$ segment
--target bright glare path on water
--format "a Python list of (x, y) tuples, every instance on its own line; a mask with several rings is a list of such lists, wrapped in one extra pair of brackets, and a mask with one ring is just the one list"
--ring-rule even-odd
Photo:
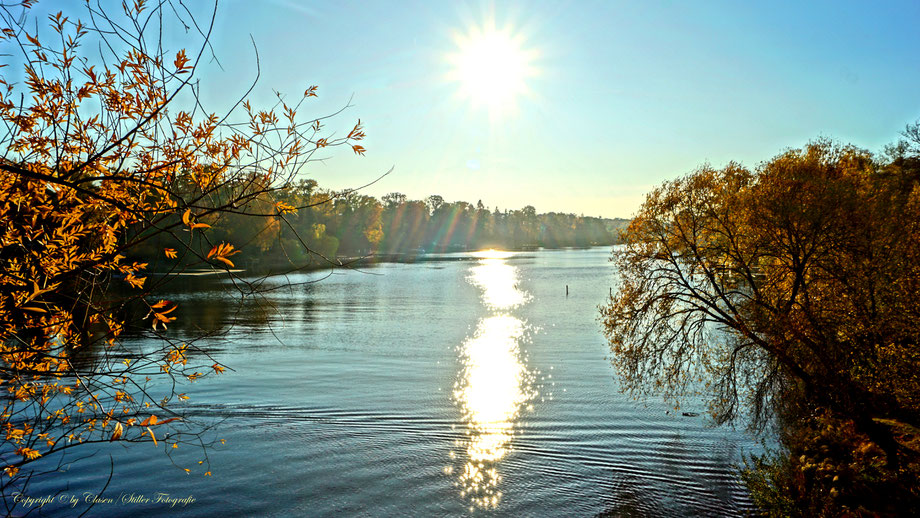
[(513, 252), (490, 249), (486, 250), (482, 250), (470, 253), (471, 256), (478, 259), (489, 259), (502, 260), (507, 259), (513, 256), (515, 254)]
[[(164, 297), (182, 304), (186, 313), (169, 328), (178, 341), (212, 331), (226, 337), (209, 341), (210, 350), (236, 368), (234, 372), (202, 379), (187, 387), (192, 397), (182, 408), (189, 418), (217, 425), (213, 436), (227, 441), (209, 453), (213, 476), (195, 476), (202, 450), (181, 445), (169, 458), (149, 442), (126, 449), (115, 443), (99, 444), (100, 454), (72, 464), (67, 473), (33, 481), (31, 495), (79, 494), (83, 509), (57, 501), (32, 514), (73, 517), (86, 510), (82, 493), (98, 494), (106, 482), (112, 451), (116, 468), (106, 495), (167, 493), (178, 499), (192, 495), (197, 501), (186, 507), (95, 505), (86, 517), (130, 516), (138, 518), (219, 516), (324, 517), (472, 516), (481, 518), (626, 516), (727, 518), (748, 515), (752, 506), (734, 468), (744, 452), (761, 453), (760, 445), (737, 430), (708, 427), (702, 417), (684, 417), (657, 399), (639, 404), (620, 392), (608, 359), (609, 349), (596, 324), (597, 306), (605, 301), (616, 275), (608, 247), (585, 250), (547, 250), (518, 253), (493, 252), (461, 261), (455, 260), (372, 266), (377, 276), (358, 271), (282, 276), (267, 280), (267, 299), (239, 304), (232, 284), (213, 277), (189, 278), (170, 284)], [(159, 349), (161, 341), (136, 335), (130, 347)], [(690, 401), (686, 410), (704, 410)]]
[(529, 301), (530, 295), (517, 288), (517, 269), (504, 261), (511, 257), (514, 253), (501, 251), (489, 250), (472, 253), (473, 257), (479, 258), (478, 264), (472, 268), (469, 281), (482, 290), (482, 302), (489, 309), (494, 311), (507, 310), (517, 307)]
[[(534, 376), (521, 360), (520, 344), (525, 335), (526, 323), (507, 312), (529, 301), (530, 295), (518, 289), (516, 268), (506, 263), (511, 253), (491, 250), (472, 254), (480, 260), (471, 270), (468, 280), (482, 290), (481, 301), (493, 314), (480, 320), (474, 335), (466, 340), (459, 350), (463, 367), (455, 387), (454, 400), (463, 409), (463, 419), (466, 425), (465, 438), (456, 444), (466, 449), (461, 454), (465, 461), (458, 476), (457, 484), (463, 497), (468, 497), (473, 504), (487, 508), (498, 506), (501, 496), (499, 462), (510, 450), (516, 420), (521, 410), (536, 394), (533, 385)], [(447, 471), (452, 472), (454, 467), (448, 467)]]

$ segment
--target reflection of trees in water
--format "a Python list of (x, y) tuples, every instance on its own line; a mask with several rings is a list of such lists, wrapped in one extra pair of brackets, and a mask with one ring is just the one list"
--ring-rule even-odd
[(612, 500), (604, 511), (597, 514), (596, 518), (640, 517), (661, 516), (668, 516), (656, 500), (656, 494), (650, 484), (640, 478), (626, 472), (614, 474), (608, 497)]
[(675, 433), (662, 443), (662, 448), (635, 465), (653, 465), (654, 472), (643, 473), (635, 469), (618, 468), (614, 471), (609, 489), (606, 494), (606, 508), (595, 516), (601, 518), (623, 517), (742, 516), (752, 513), (753, 507), (745, 489), (734, 472), (725, 468), (737, 462), (737, 445), (724, 439), (712, 444), (706, 449), (685, 441), (680, 433)]
[[(178, 318), (169, 324), (168, 328), (163, 334), (178, 339), (191, 339), (202, 336), (216, 338), (225, 334), (237, 325), (245, 322), (247, 326), (258, 327), (269, 324), (273, 314), (278, 310), (279, 301), (269, 293), (253, 293), (242, 296), (239, 288), (222, 276), (205, 276), (207, 277), (176, 276), (162, 280), (157, 297), (180, 304), (175, 313)], [(135, 317), (128, 321), (138, 321), (147, 311), (147, 307), (135, 301), (121, 308), (126, 318)], [(129, 327), (126, 331), (126, 336), (136, 337), (145, 336), (149, 327)]]

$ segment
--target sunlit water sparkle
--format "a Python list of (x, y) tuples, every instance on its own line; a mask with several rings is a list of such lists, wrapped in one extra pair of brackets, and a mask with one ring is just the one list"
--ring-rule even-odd
[[(471, 270), (468, 280), (482, 291), (482, 304), (493, 314), (480, 320), (473, 336), (465, 340), (459, 349), (463, 368), (455, 385), (454, 400), (462, 408), (463, 420), (467, 428), (464, 440), (457, 441), (466, 451), (458, 458), (465, 460), (458, 476), (461, 495), (480, 507), (497, 507), (501, 499), (500, 480), (500, 460), (510, 451), (516, 422), (522, 410), (537, 394), (534, 384), (535, 374), (524, 364), (520, 345), (525, 338), (526, 323), (511, 314), (511, 310), (527, 302), (531, 296), (517, 287), (517, 269), (504, 261), (512, 254), (493, 251), (472, 254), (480, 260)], [(452, 453), (452, 459), (458, 459), (457, 455)], [(451, 465), (446, 471), (454, 472)]]
[[(30, 496), (98, 494), (109, 480), (111, 452), (115, 469), (105, 495), (166, 493), (175, 498), (195, 497), (195, 502), (184, 507), (97, 505), (86, 516), (178, 517), (225, 516), (480, 516), (499, 517), (664, 516), (741, 516), (751, 506), (733, 468), (743, 451), (757, 448), (757, 443), (736, 430), (708, 427), (703, 417), (684, 417), (656, 399), (637, 403), (620, 392), (596, 318), (615, 277), (609, 249), (446, 255), (444, 260), (413, 264), (381, 264), (359, 271), (321, 272), (268, 279), (266, 298), (238, 307), (239, 295), (222, 279), (190, 279), (170, 285), (162, 297), (180, 304), (168, 334), (179, 341), (215, 329), (223, 332), (197, 344), (234, 370), (181, 386), (191, 398), (174, 406), (187, 420), (217, 425), (208, 437), (227, 439), (205, 455), (191, 445), (169, 450), (171, 458), (149, 441), (128, 447), (115, 443), (96, 444), (70, 458), (81, 460), (59, 468), (55, 459), (41, 459), (53, 474), (33, 481)], [(70, 517), (88, 510), (58, 503), (44, 506), (43, 515)], [(131, 347), (150, 348), (158, 345), (144, 338), (128, 338)], [(689, 400), (685, 410), (704, 410)]]

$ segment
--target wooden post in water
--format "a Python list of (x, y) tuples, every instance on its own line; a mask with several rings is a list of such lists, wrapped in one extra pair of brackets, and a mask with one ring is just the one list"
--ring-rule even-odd
[(566, 286), (566, 297), (568, 297), (569, 293), (569, 288), (567, 284)]

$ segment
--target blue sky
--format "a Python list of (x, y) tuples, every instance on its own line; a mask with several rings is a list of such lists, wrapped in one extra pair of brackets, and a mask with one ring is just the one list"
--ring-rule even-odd
[[(308, 171), (323, 187), (342, 188), (363, 184), (395, 165), (394, 173), (364, 191), (376, 197), (395, 190), (417, 199), (436, 193), (448, 200), (483, 201), (488, 207), (519, 208), (530, 203), (540, 212), (559, 211), (611, 217), (632, 215), (649, 189), (707, 162), (720, 166), (733, 159), (750, 166), (822, 135), (876, 150), (895, 139), (905, 124), (920, 118), (920, 31), (920, 2), (512, 2), (299, 2), (292, 0), (228, 0), (220, 3), (213, 41), (222, 68), (209, 64), (201, 69), (203, 92), (212, 109), (219, 111), (244, 91), (256, 70), (250, 35), (258, 47), (262, 69), (253, 104), (270, 103), (273, 89), (297, 98), (308, 85), (318, 84), (321, 98), (307, 105), (316, 116), (336, 110), (352, 98), (352, 106), (338, 121), (344, 133), (358, 117), (366, 124), (368, 155), (359, 158), (342, 148)], [(457, 37), (489, 22), (511, 34), (529, 56), (533, 73), (525, 79), (526, 91), (510, 100), (499, 115), (459, 94), (460, 84), (451, 76), (450, 54), (458, 52)]]

